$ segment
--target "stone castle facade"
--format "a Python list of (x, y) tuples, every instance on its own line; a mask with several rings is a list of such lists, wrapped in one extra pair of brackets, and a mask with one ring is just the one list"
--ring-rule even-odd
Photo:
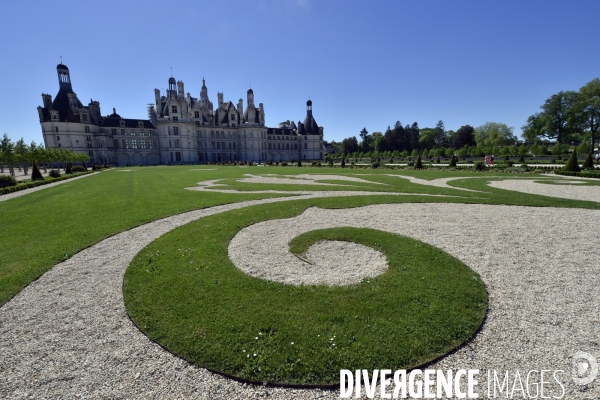
[(266, 127), (264, 106), (261, 102), (256, 108), (253, 89), (247, 90), (247, 103), (245, 108), (241, 98), (235, 106), (232, 102), (223, 102), (223, 93), (217, 93), (218, 102), (216, 110), (210, 100), (204, 78), (199, 98), (192, 97), (189, 92), (185, 95), (183, 82), (170, 77), (166, 94), (154, 89), (155, 102), (148, 107), (148, 119), (134, 119), (122, 118), (113, 107), (113, 113), (103, 117), (100, 110), (100, 102), (91, 100), (87, 106), (83, 105), (73, 90), (69, 70), (64, 64), (58, 64), (59, 91), (54, 100), (50, 94), (42, 94), (43, 106), (37, 107), (43, 134), (45, 146), (49, 148), (64, 148), (88, 154), (92, 162), (123, 166), (130, 165), (149, 165), (171, 163), (196, 163), (242, 161), (266, 162), (270, 161), (321, 160), (323, 156), (323, 127), (318, 126), (312, 114), (312, 100), (307, 101), (307, 113), (303, 122), (284, 121), (275, 128)]

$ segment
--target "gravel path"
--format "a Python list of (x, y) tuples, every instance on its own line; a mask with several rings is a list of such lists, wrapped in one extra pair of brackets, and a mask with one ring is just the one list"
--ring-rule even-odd
[(569, 181), (559, 181), (561, 184), (544, 184), (529, 180), (513, 180), (493, 181), (489, 182), (489, 186), (496, 188), (507, 190), (516, 191), (524, 193), (564, 198), (566, 199), (581, 200), (600, 202), (600, 186), (583, 186), (573, 185), (573, 183), (583, 183), (584, 181), (571, 180), (569, 176)]
[[(572, 353), (585, 351), (600, 357), (598, 332), (600, 309), (599, 263), (595, 262), (600, 238), (594, 235), (600, 212), (592, 210), (539, 208), (458, 204), (393, 204), (338, 210), (311, 209), (297, 218), (297, 231), (333, 226), (361, 226), (402, 233), (439, 247), (464, 261), (482, 276), (490, 295), (490, 310), (485, 326), (472, 343), (437, 363), (432, 368), (480, 368), (482, 383), (487, 369), (505, 370), (556, 369), (570, 371)], [(132, 259), (144, 246), (174, 228), (205, 216), (251, 205), (324, 196), (356, 196), (356, 192), (318, 192), (312, 195), (249, 201), (185, 213), (153, 222), (111, 237), (59, 264), (23, 290), (0, 309), (0, 398), (119, 398), (284, 399), (339, 398), (336, 391), (276, 389), (244, 385), (190, 365), (149, 341), (129, 320), (124, 307), (121, 287), (124, 272)], [(600, 383), (594, 382), (585, 393), (572, 385), (569, 373), (562, 376), (568, 399), (600, 398)], [(278, 229), (279, 221), (271, 221), (272, 229)]]
[(52, 183), (45, 185), (43, 185), (29, 189), (27, 189), (16, 192), (3, 195), (0, 196), (0, 202), (25, 195), (30, 193), (49, 188), (55, 186), (70, 182), (90, 176), (97, 174), (99, 172), (95, 172), (90, 174), (84, 175), (69, 179)]

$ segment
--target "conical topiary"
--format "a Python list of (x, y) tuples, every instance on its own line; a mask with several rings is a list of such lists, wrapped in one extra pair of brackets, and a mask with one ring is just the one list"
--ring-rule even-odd
[(453, 155), (449, 164), (449, 167), (456, 167), (457, 165), (455, 156)]
[(588, 169), (594, 169), (593, 158), (592, 159), (592, 154), (590, 151), (587, 156), (585, 161), (581, 167), (581, 169), (585, 170)]
[(31, 177), (32, 181), (41, 180), (45, 179), (44, 178), (41, 173), (39, 169), (36, 161), (34, 159), (32, 167), (32, 175)]
[(518, 160), (518, 163), (523, 163), (525, 162), (524, 158), (525, 157), (521, 154)]
[(507, 155), (505, 155), (504, 160), (505, 163), (509, 161), (509, 156)]
[(421, 154), (419, 153), (418, 157), (415, 164), (415, 169), (423, 169), (423, 167), (421, 159)]
[(436, 163), (439, 164), (441, 162), (440, 157), (439, 155), (436, 160)]
[(67, 174), (71, 174), (73, 173), (71, 163), (69, 162), (68, 161), (66, 166), (65, 173)]
[(578, 163), (577, 156), (577, 152), (574, 148), (569, 159), (565, 165), (563, 169), (565, 171), (579, 172), (581, 170)]
[(345, 159), (342, 155), (341, 168), (345, 168), (346, 167), (345, 163)]
[(299, 167), (302, 167), (302, 164), (300, 156), (297, 163), (298, 168)]

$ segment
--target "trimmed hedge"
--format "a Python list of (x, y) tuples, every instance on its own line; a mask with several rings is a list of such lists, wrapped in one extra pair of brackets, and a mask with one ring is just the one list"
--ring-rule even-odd
[(89, 171), (85, 173), (74, 174), (57, 178), (49, 178), (42, 181), (36, 181), (19, 184), (15, 186), (6, 187), (0, 190), (0, 195), (8, 194), (31, 188), (69, 179), (79, 176), (81, 176), (92, 173)]
[(16, 179), (12, 176), (8, 175), (0, 175), (0, 188), (13, 187), (17, 185), (18, 183)]
[(600, 179), (600, 171), (598, 172), (586, 171), (579, 172), (573, 171), (555, 170), (554, 173), (558, 175), (583, 177)]

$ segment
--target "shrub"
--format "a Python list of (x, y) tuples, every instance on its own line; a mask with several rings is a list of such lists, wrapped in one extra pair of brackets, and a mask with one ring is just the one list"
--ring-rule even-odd
[(284, 166), (288, 166), (288, 163), (287, 162), (283, 162), (279, 165)]
[(563, 168), (564, 171), (578, 172), (582, 170), (581, 169), (578, 164), (577, 156), (577, 152), (574, 148), (569, 159)]
[(457, 166), (456, 159), (453, 155), (452, 158), (449, 164), (449, 167), (455, 167)]
[(68, 162), (66, 167), (65, 172), (67, 174), (71, 174), (73, 173), (72, 166), (70, 162)]
[(512, 167), (515, 163), (514, 160), (508, 160), (507, 162), (506, 160), (506, 164), (508, 167)]
[(413, 161), (409, 161), (407, 164), (407, 166), (414, 166), (414, 162)]
[(474, 164), (475, 170), (478, 171), (483, 171), (485, 167), (483, 161), (475, 161)]
[(581, 168), (582, 169), (584, 170), (589, 169), (594, 169), (592, 154), (590, 151), (587, 155), (586, 159)]
[(40, 180), (44, 180), (44, 178), (41, 173), (39, 169), (36, 161), (34, 159), (32, 167), (32, 175), (31, 177), (32, 181)]
[(319, 167), (321, 167), (321, 162), (316, 162), (316, 166)]
[(0, 175), (0, 188), (3, 188), (17, 185), (17, 181), (16, 180), (13, 176), (7, 175)]
[(74, 166), (76, 167), (72, 167), (72, 172), (85, 172), (88, 170), (85, 167), (81, 166)]
[(316, 161), (312, 161), (311, 163), (311, 167), (312, 165), (313, 167), (316, 166), (317, 162), (316, 164)]
[(59, 178), (61, 175), (59, 171), (54, 169), (53, 169), (49, 171), (49, 176), (52, 178)]
[(379, 162), (374, 162), (371, 164), (371, 168), (374, 169), (376, 169), (380, 167), (380, 166)]
[[(415, 169), (423, 169), (422, 161), (421, 159), (421, 155), (419, 152), (415, 165)], [(439, 159), (438, 157), (438, 161), (439, 163)]]
[(523, 154), (522, 156), (521, 154), (518, 160), (518, 163), (523, 163), (525, 162)]

